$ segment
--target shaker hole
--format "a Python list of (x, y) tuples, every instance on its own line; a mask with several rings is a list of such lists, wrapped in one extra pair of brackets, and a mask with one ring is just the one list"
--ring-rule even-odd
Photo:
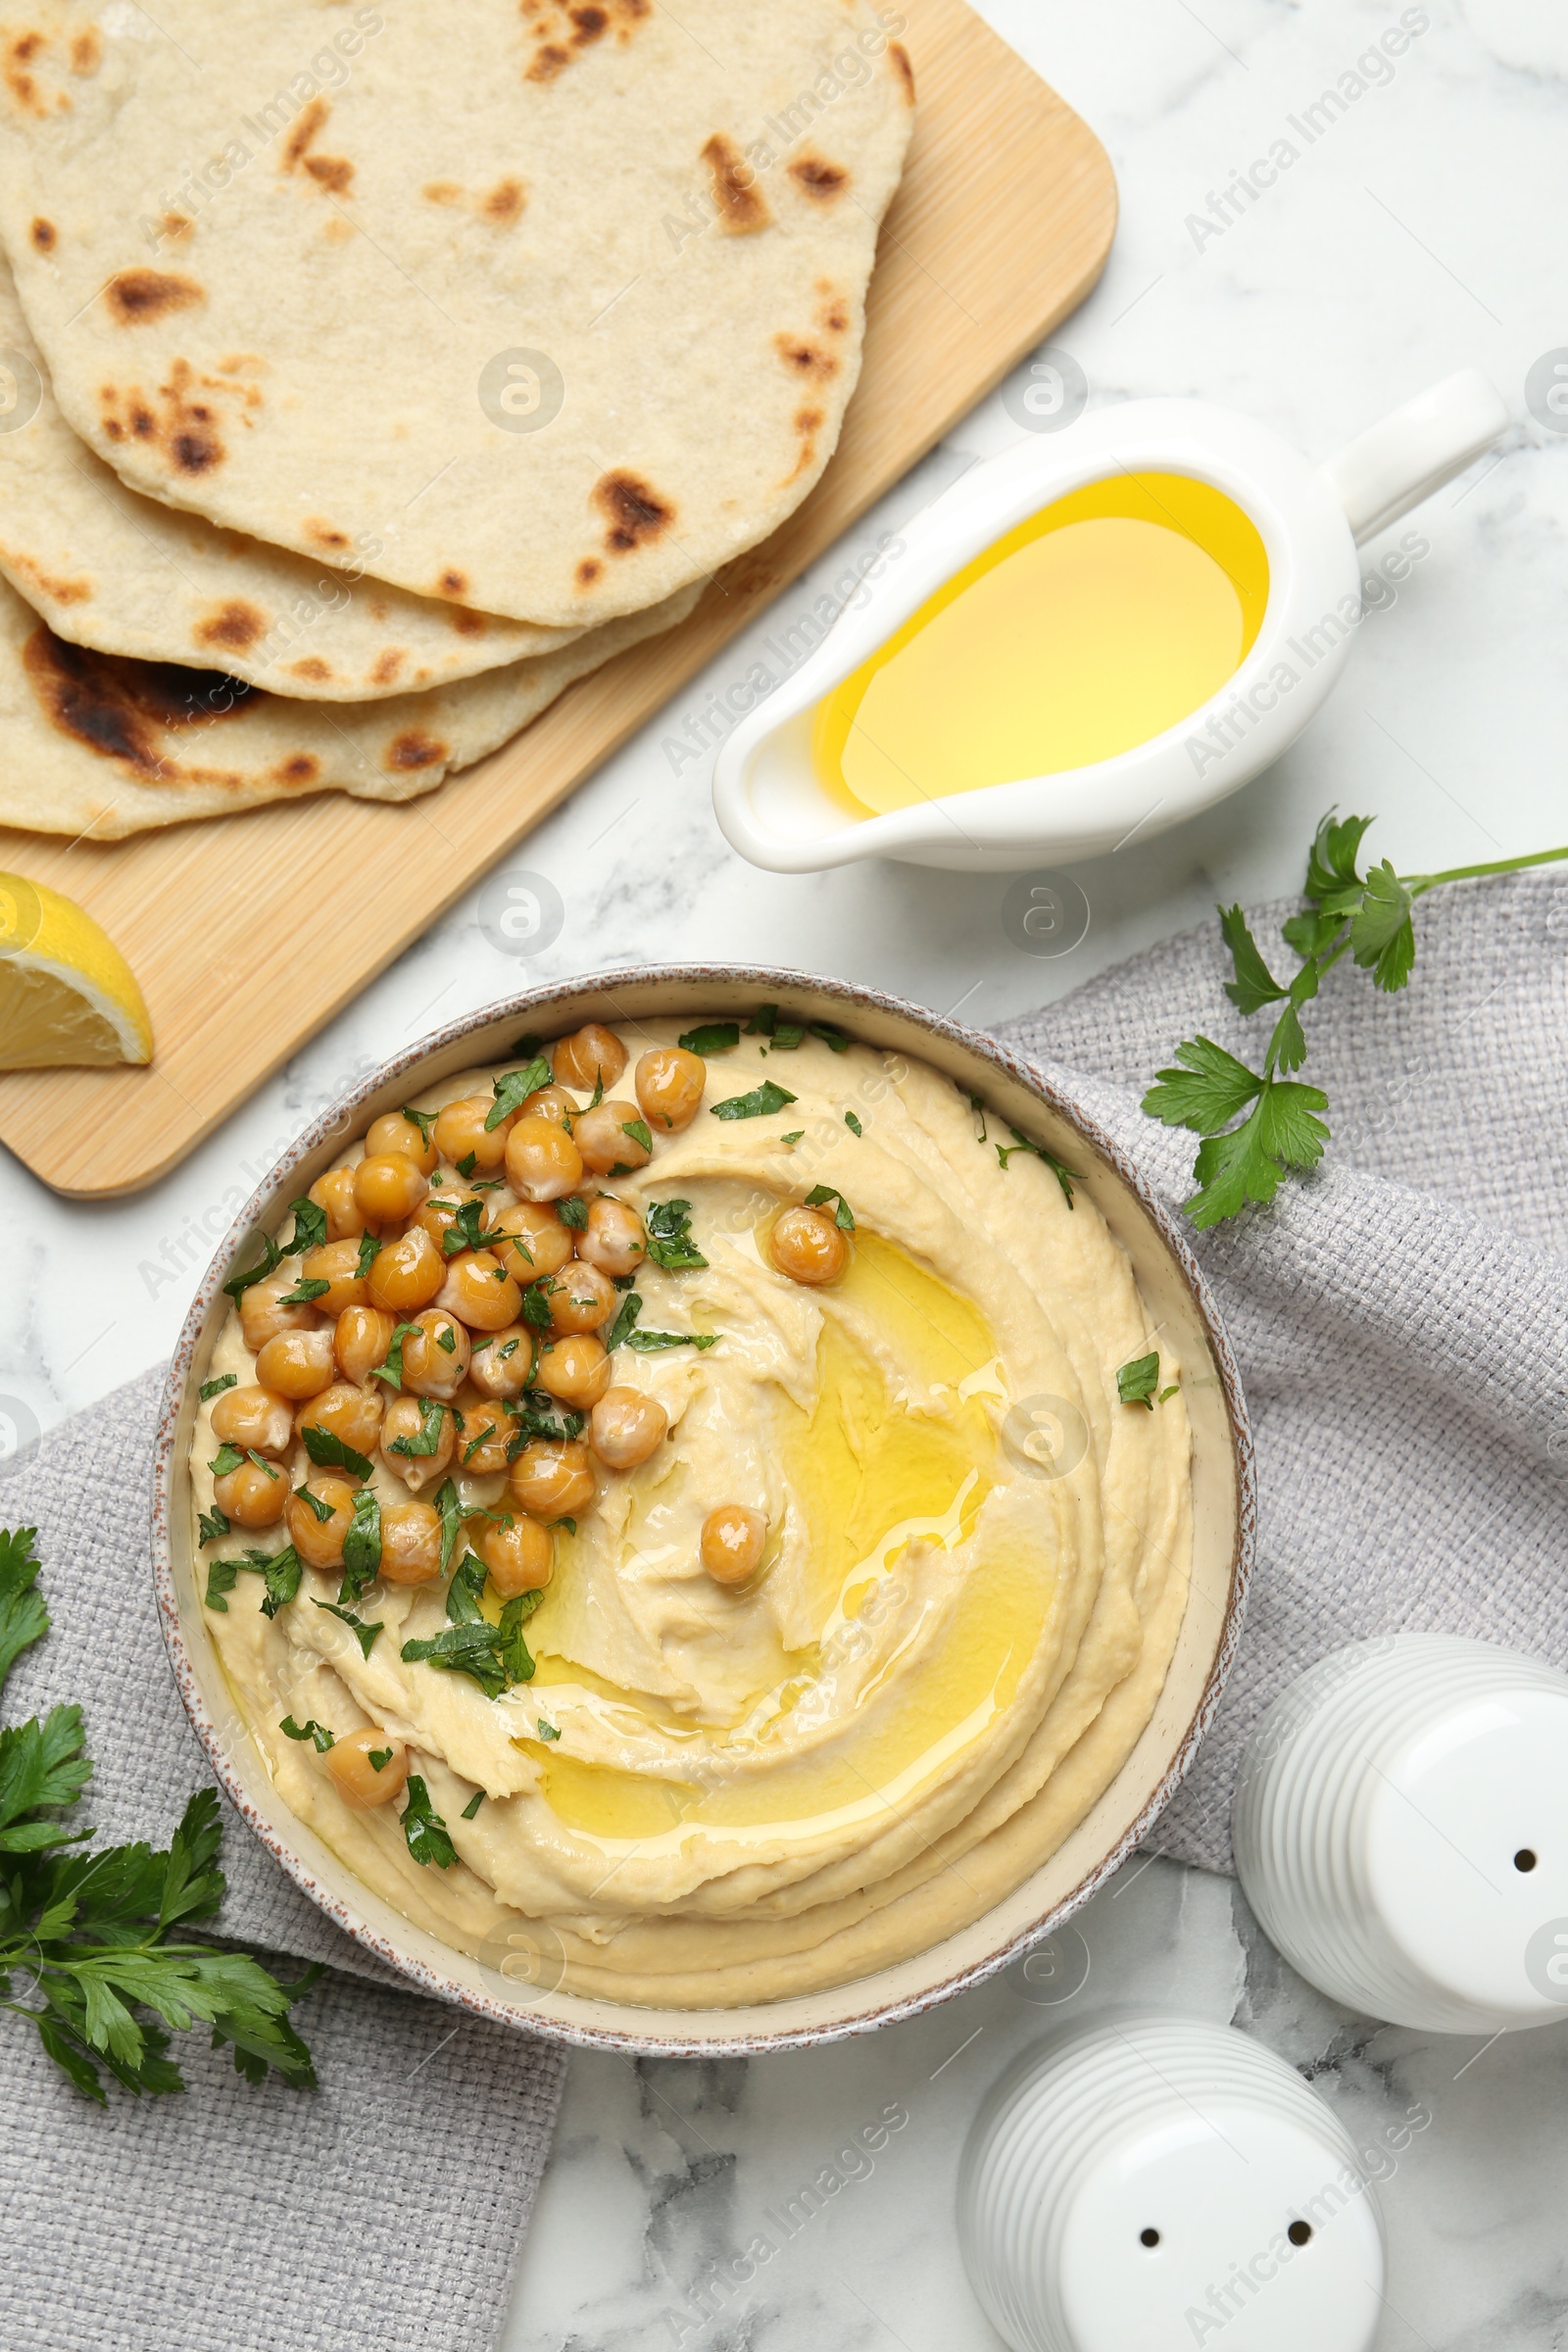
[(1523, 1846), (1513, 1855), (1514, 1868), (1522, 1873), (1529, 1873), (1537, 1867), (1538, 1858), (1535, 1850)]
[(1297, 2247), (1302, 2247), (1309, 2242), (1313, 2234), (1311, 2226), (1300, 2220), (1296, 2220), (1289, 2226), (1287, 2233), (1290, 2242)]
[(1153, 2248), (1158, 2246), (1161, 2241), (1159, 2230), (1151, 2227), (1143, 2230), (1140, 2236), (1140, 2242), (1147, 2248)]

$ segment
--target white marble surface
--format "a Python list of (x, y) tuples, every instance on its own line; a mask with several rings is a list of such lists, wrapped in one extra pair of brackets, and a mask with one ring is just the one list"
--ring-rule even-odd
[[(1078, 870), (1093, 910), (1088, 938), (1057, 962), (1024, 955), (1002, 930), (1003, 880), (875, 866), (796, 881), (747, 869), (715, 833), (705, 763), (673, 765), (662, 744), (707, 697), (700, 682), (507, 862), (548, 876), (564, 904), (560, 937), (526, 963), (486, 943), (472, 900), (460, 906), (172, 1178), (136, 1200), (94, 1209), (61, 1202), (0, 1156), (0, 1396), (23, 1425), (49, 1425), (168, 1352), (233, 1187), (253, 1177), (342, 1084), (434, 1023), (540, 978), (666, 956), (766, 960), (869, 980), (984, 1025), (1067, 989), (1146, 943), (1205, 916), (1217, 896), (1262, 897), (1294, 888), (1313, 822), (1331, 802), (1380, 813), (1375, 848), (1407, 868), (1494, 857), (1565, 839), (1568, 439), (1530, 416), (1524, 390), (1534, 362), (1568, 341), (1568, 12), (1559, 0), (1431, 0), (1406, 54), (1309, 147), (1288, 127), (1400, 17), (1387, 0), (981, 0), (985, 14), (1098, 128), (1120, 174), (1123, 226), (1102, 288), (1053, 338), (1080, 360), (1096, 404), (1159, 392), (1194, 393), (1251, 411), (1320, 457), (1428, 381), (1473, 362), (1493, 373), (1518, 420), (1503, 452), (1441, 495), (1418, 518), (1431, 552), (1365, 625), (1341, 691), (1285, 761), (1201, 820)], [(519, 2274), (508, 2352), (696, 2343), (716, 2352), (993, 2343), (962, 2278), (952, 2225), (953, 2169), (981, 2089), (1050, 2016), (1002, 1984), (867, 2042), (741, 2068), (575, 2059), (561, 2138)], [(1508, 2352), (1568, 2341), (1560, 2180), (1568, 2150), (1564, 2029), (1479, 2048), (1368, 2028), (1317, 2001), (1258, 1943), (1230, 1886), (1158, 1863), (1102, 1897), (1082, 1925), (1095, 1964), (1078, 2005), (1133, 1995), (1249, 2024), (1303, 2067), (1356, 2127), (1419, 2098), (1434, 2117), (1383, 2192), (1394, 2247), (1385, 2351)], [(791, 2195), (891, 2101), (909, 2116), (876, 2160), (707, 2328), (689, 2298), (709, 2264), (745, 2246), (756, 2215)], [(1001, 394), (981, 407), (867, 527), (867, 539), (1016, 433)], [(1214, 235), (1191, 220), (1283, 135), (1301, 151), (1275, 186)], [(745, 671), (744, 643), (720, 657), (710, 686)], [(808, 600), (802, 585), (777, 610), (786, 620)]]

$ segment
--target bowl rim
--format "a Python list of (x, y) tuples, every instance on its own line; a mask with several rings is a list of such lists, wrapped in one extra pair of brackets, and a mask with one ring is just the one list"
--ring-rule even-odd
[[(1239, 1644), (1255, 1554), (1257, 1504), (1253, 1439), (1234, 1350), (1208, 1281), (1183, 1229), (1120, 1145), (1040, 1068), (993, 1037), (887, 992), (788, 967), (707, 962), (625, 966), (542, 984), (469, 1012), (403, 1048), (318, 1113), (265, 1174), (221, 1241), (187, 1311), (160, 1397), (152, 1463), (150, 1553), (160, 1626), (181, 1701), (211, 1769), (231, 1804), (291, 1880), (334, 1925), (418, 1990), (499, 2024), (564, 2045), (633, 2056), (703, 2057), (750, 2056), (827, 2045), (922, 2013), (992, 1978), (1055, 1932), (1110, 1880), (1149, 1834), (1188, 1775), (1214, 1716)], [(662, 984), (700, 992), (709, 984), (823, 998), (843, 1006), (848, 1020), (866, 1010), (903, 1020), (989, 1063), (1078, 1133), (1131, 1192), (1178, 1267), (1202, 1327), (1219, 1380), (1229, 1433), (1237, 1508), (1230, 1587), (1218, 1640), (1199, 1702), (1155, 1788), (1108, 1851), (1055, 1903), (994, 1950), (937, 1982), (838, 2019), (769, 2031), (693, 2036), (612, 2028), (517, 2009), (410, 1954), (318, 1880), (308, 1860), (279, 1834), (246, 1789), (206, 1703), (187, 1642), (175, 1583), (172, 1546), (173, 1485), (181, 1459), (178, 1421), (195, 1354), (224, 1280), (291, 1172), (325, 1145), (352, 1135), (360, 1107), (466, 1039), (518, 1019), (548, 1027), (551, 1007), (570, 1004), (584, 1020), (583, 1000)], [(679, 2018), (681, 2010), (644, 2012), (627, 2003), (626, 2017)], [(875, 1983), (875, 1972), (837, 1990)]]

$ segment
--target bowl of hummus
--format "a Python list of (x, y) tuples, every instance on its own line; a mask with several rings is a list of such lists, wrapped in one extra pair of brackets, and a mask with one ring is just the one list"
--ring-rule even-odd
[(247, 1204), (199, 1291), (172, 1368), (159, 1430), (152, 1548), (162, 1621), (184, 1703), (229, 1796), (294, 1880), (344, 1929), (425, 1989), (561, 2040), (676, 2055), (807, 2045), (912, 2013), (1004, 1967), (1085, 1902), (1149, 1832), (1192, 1762), (1236, 1646), (1254, 1508), (1249, 1429), (1229, 1348), (1182, 1231), (1111, 1142), (1027, 1065), (982, 1035), (875, 992), (788, 972), (722, 967), (633, 970), (532, 992), (420, 1041), (314, 1124)]

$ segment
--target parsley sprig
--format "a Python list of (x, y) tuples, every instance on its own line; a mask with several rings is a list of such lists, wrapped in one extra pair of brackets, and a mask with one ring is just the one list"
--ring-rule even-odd
[[(193, 1795), (166, 1850), (140, 1842), (93, 1851), (59, 1816), (76, 1803), (93, 1768), (85, 1753), (80, 1707), (59, 1704), (44, 1717), (0, 1730), (0, 2007), (30, 2021), (44, 2049), (82, 2093), (106, 2105), (105, 2073), (133, 2092), (172, 2093), (185, 2088), (178, 2066), (168, 2056), (172, 2033), (209, 2025), (214, 2048), (232, 2044), (236, 2071), (257, 2083), (272, 2069), (297, 2087), (315, 2083), (310, 2053), (288, 2021), (288, 2012), (322, 1973), (313, 1966), (292, 1984), (280, 1984), (251, 1955), (191, 1938), (190, 1926), (217, 1913), (226, 1885), (217, 1862), (221, 1835), (215, 1789)], [(0, 1532), (0, 1686), (21, 1651), (46, 1635), (51, 1620), (35, 1588), (39, 1572), (32, 1528)]]
[(1347, 954), (1387, 994), (1406, 986), (1415, 960), (1414, 903), (1441, 884), (1498, 875), (1568, 858), (1568, 849), (1401, 877), (1388, 860), (1360, 871), (1361, 841), (1375, 819), (1354, 815), (1338, 820), (1333, 809), (1321, 819), (1308, 855), (1302, 910), (1282, 925), (1283, 938), (1300, 961), (1288, 982), (1279, 981), (1256, 944), (1240, 906), (1220, 909), (1221, 932), (1236, 973), (1225, 991), (1244, 1017), (1270, 1005), (1280, 1007), (1260, 1070), (1251, 1068), (1204, 1035), (1185, 1040), (1176, 1050), (1176, 1065), (1159, 1071), (1143, 1103), (1145, 1111), (1170, 1126), (1185, 1126), (1202, 1138), (1193, 1166), (1199, 1189), (1184, 1205), (1195, 1226), (1207, 1228), (1273, 1199), (1287, 1171), (1315, 1168), (1330, 1138), (1324, 1091), (1292, 1075), (1304, 1065), (1308, 1049), (1300, 1015), (1328, 973)]

